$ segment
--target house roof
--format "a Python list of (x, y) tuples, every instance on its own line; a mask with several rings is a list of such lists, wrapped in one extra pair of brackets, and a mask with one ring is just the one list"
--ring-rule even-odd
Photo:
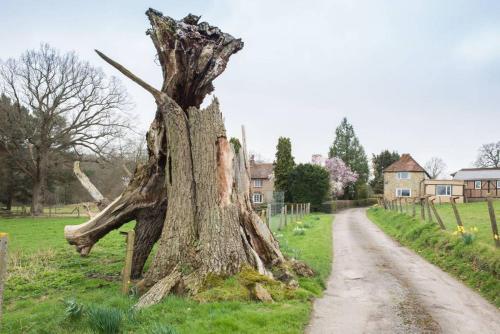
[(423, 172), (427, 174), (429, 177), (429, 175), (424, 168), (419, 165), (413, 158), (410, 154), (402, 154), (400, 159), (384, 169), (384, 172)]
[(455, 180), (477, 180), (496, 179), (500, 179), (500, 168), (466, 168), (458, 171), (453, 174), (452, 175)]
[(271, 163), (261, 163), (251, 162), (250, 165), (250, 170), (251, 178), (254, 179), (269, 179), (273, 172), (273, 164)]

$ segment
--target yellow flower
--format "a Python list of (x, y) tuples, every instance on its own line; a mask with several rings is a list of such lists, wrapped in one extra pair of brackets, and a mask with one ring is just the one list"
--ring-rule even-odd
[(494, 237), (495, 240), (499, 240), (499, 235), (495, 234)]

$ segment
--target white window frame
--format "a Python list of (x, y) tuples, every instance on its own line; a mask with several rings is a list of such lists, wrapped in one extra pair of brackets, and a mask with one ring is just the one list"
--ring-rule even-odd
[(497, 189), (500, 189), (500, 180), (498, 180), (497, 179), (496, 184)]
[(256, 188), (262, 188), (263, 184), (263, 180), (261, 179), (254, 179), (253, 182), (253, 186)]
[[(480, 180), (475, 180), (474, 183), (474, 189), (477, 190), (481, 190), (482, 188), (482, 181)], [(479, 188), (477, 185), (479, 182)]]
[[(252, 194), (252, 202), (255, 204), (262, 204), (263, 202), (263, 194), (259, 192), (256, 192)], [(259, 200), (256, 200), (256, 197), (259, 197)]]
[[(408, 172), (398, 172), (397, 174), (397, 178), (400, 180), (409, 180), (410, 178), (410, 173)], [(402, 175), (406, 175), (408, 177), (402, 177)]]
[[(410, 188), (396, 188), (396, 197), (411, 197), (412, 189)], [(409, 191), (409, 195), (407, 196), (403, 196), (402, 193), (404, 190), (408, 190)]]
[[(443, 196), (450, 197), (452, 194), (452, 185), (447, 185), (443, 184), (445, 185), (436, 185), (435, 190), (435, 195), (438, 196)], [(438, 191), (438, 187), (446, 187), (445, 194), (439, 194)]]

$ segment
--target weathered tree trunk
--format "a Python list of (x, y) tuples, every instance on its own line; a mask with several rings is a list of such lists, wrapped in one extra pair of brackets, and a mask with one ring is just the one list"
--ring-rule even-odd
[(250, 265), (261, 273), (270, 275), (268, 268), (283, 261), (279, 247), (270, 230), (253, 210), (250, 202), (248, 165), (244, 148), (237, 151), (230, 145), (225, 132), (223, 118), (216, 98), (206, 109), (198, 109), (206, 95), (213, 90), (212, 81), (223, 72), (230, 56), (242, 48), (243, 42), (203, 22), (198, 24), (199, 16), (189, 15), (179, 22), (151, 9), (146, 12), (153, 27), (148, 31), (157, 50), (164, 77), (163, 88), (158, 91), (106, 56), (98, 52), (105, 60), (151, 93), (159, 106), (147, 136), (149, 159), (147, 165), (138, 167), (127, 189), (95, 218), (80, 226), (66, 226), (65, 235), (69, 242), (76, 245), (82, 255), (88, 254), (93, 245), (108, 232), (133, 219), (137, 219), (133, 267), (133, 276), (138, 277), (155, 242), (159, 240), (158, 250), (139, 287), (149, 290), (139, 300), (138, 307), (155, 303), (171, 291), (182, 293), (196, 293), (208, 273), (224, 276), (236, 274), (244, 265)]
[(36, 165), (36, 171), (35, 176), (33, 181), (32, 196), (31, 214), (35, 216), (43, 215), (43, 209), (45, 192), (47, 179), (48, 167), (48, 158), (46, 153), (41, 153), (37, 160)]

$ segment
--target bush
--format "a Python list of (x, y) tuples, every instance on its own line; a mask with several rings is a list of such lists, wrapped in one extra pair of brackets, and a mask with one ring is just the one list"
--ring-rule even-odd
[(65, 314), (66, 318), (73, 320), (75, 320), (81, 318), (84, 309), (83, 305), (78, 303), (75, 299), (69, 299), (64, 302), (64, 303), (66, 307), (65, 310)]
[(299, 203), (310, 203), (312, 211), (319, 210), (324, 200), (326, 200), (330, 189), (330, 182), (328, 170), (320, 166), (309, 164), (299, 164), (293, 169), (288, 178), (288, 185), (292, 202)]
[(92, 306), (88, 308), (87, 313), (88, 319), (89, 327), (95, 332), (103, 334), (111, 334), (120, 333), (123, 316), (122, 312), (120, 310), (113, 308), (108, 308), (102, 307)]
[(299, 227), (298, 226), (293, 229), (293, 234), (296, 235), (305, 235), (305, 230), (306, 232), (305, 228)]

